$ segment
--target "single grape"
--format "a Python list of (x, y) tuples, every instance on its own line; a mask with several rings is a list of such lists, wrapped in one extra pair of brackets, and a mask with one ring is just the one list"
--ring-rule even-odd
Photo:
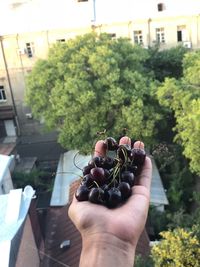
[(93, 168), (96, 167), (103, 167), (104, 162), (104, 158), (99, 156), (95, 156), (97, 157), (93, 157), (89, 162), (88, 165), (92, 166)]
[(105, 173), (104, 169), (99, 167), (94, 167), (96, 168), (92, 168), (90, 172), (91, 175), (93, 180), (96, 182), (97, 182), (98, 185), (103, 185), (101, 184), (105, 183), (106, 177), (105, 178)]
[(83, 166), (83, 170), (82, 168), (83, 175), (86, 175), (90, 173), (90, 170), (94, 167), (92, 165), (88, 165), (84, 167)]
[(122, 144), (124, 145), (120, 145), (117, 151), (117, 156), (121, 161), (123, 164), (125, 161), (125, 164), (128, 160), (130, 156), (132, 151), (131, 152), (131, 147), (127, 144)]
[(94, 184), (91, 174), (89, 174), (85, 175), (82, 179), (81, 184), (83, 184), (87, 186), (88, 187), (94, 186)]
[(121, 182), (120, 184), (119, 182), (118, 189), (120, 190), (121, 194), (123, 200), (125, 200), (129, 198), (132, 192), (131, 188), (129, 184), (130, 183), (125, 182)]
[(105, 144), (107, 145), (107, 149), (111, 151), (113, 151), (117, 150), (118, 146), (118, 144), (116, 140), (112, 137), (107, 137), (105, 140)]
[(104, 157), (104, 163), (102, 167), (106, 169), (110, 169), (114, 167), (116, 164), (116, 160), (115, 159), (110, 157), (106, 157), (105, 159)]
[(77, 189), (75, 195), (76, 199), (79, 201), (86, 201), (88, 200), (88, 196), (90, 191), (86, 185), (80, 185)]
[(146, 154), (144, 149), (138, 148), (133, 148), (132, 151), (133, 165), (139, 166), (139, 167), (143, 166), (144, 162), (145, 162)]
[(88, 198), (90, 202), (98, 204), (103, 204), (104, 200), (104, 192), (102, 188), (98, 187), (94, 188), (93, 187), (90, 191)]
[(135, 177), (133, 173), (129, 171), (125, 171), (121, 173), (121, 181), (123, 182), (127, 182), (130, 186), (131, 188), (134, 184), (134, 182), (135, 178), (134, 180)]
[(119, 189), (114, 187), (113, 187), (109, 190), (108, 191), (108, 198), (106, 202), (106, 203), (109, 208), (113, 208), (117, 207), (120, 203), (122, 199), (121, 198), (121, 193)]

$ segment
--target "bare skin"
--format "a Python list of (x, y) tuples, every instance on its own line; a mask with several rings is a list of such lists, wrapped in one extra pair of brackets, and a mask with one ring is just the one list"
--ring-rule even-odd
[[(79, 267), (90, 267), (94, 266), (99, 267), (101, 266), (108, 267), (116, 266), (123, 267), (133, 266), (135, 251), (137, 243), (145, 225), (149, 208), (152, 167), (150, 158), (146, 157), (145, 163), (142, 172), (138, 178), (137, 183), (132, 189), (132, 194), (126, 203), (119, 207), (114, 209), (109, 209), (100, 205), (89, 203), (88, 201), (78, 202), (75, 196), (69, 209), (69, 216), (81, 234), (82, 238), (82, 249)], [(104, 142), (101, 140), (96, 143), (95, 150), (95, 155), (105, 155), (105, 149)], [(121, 137), (120, 144), (131, 144), (130, 137)], [(133, 144), (135, 148), (144, 148), (144, 144), (139, 141)]]

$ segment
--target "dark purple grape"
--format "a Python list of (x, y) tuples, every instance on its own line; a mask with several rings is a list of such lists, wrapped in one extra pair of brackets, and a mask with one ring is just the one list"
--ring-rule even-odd
[(108, 191), (108, 195), (106, 203), (109, 208), (114, 208), (118, 206), (121, 202), (122, 198), (121, 200), (121, 193), (119, 189), (114, 187), (113, 187)]
[(90, 165), (86, 165), (88, 166), (83, 167), (82, 171), (84, 176), (90, 173), (90, 170), (94, 167)]
[(104, 200), (107, 201), (109, 197), (109, 196), (108, 192), (110, 188), (109, 185), (105, 184), (101, 186), (101, 187), (104, 192)]
[(117, 151), (117, 155), (119, 159), (123, 162), (129, 161), (128, 160), (131, 155), (131, 151), (132, 153), (131, 147), (127, 144), (122, 144), (124, 145), (120, 145)]
[(90, 202), (98, 204), (103, 204), (104, 200), (104, 191), (99, 187), (95, 188), (92, 188), (90, 191), (88, 198)]
[(96, 167), (103, 167), (104, 163), (104, 158), (99, 156), (95, 156), (97, 157), (93, 157), (89, 162), (88, 165), (92, 166), (93, 168)]
[(104, 175), (106, 180), (108, 180), (111, 175), (110, 171), (108, 169), (104, 169)]
[(104, 159), (104, 163), (102, 167), (108, 169), (109, 169), (113, 168), (116, 164), (116, 160), (110, 157), (107, 157)]
[(134, 184), (135, 177), (133, 173), (129, 171), (125, 171), (121, 173), (121, 181), (123, 182), (127, 182), (130, 186), (131, 188)]
[(131, 188), (129, 184), (130, 183), (125, 182), (121, 182), (120, 184), (119, 182), (118, 189), (120, 190), (121, 194), (123, 200), (125, 200), (129, 198), (132, 192)]
[(88, 200), (88, 196), (90, 191), (86, 185), (80, 185), (77, 189), (76, 193), (75, 194), (76, 199), (79, 201), (86, 201)]
[(126, 164), (121, 168), (121, 172), (128, 171), (132, 172), (135, 176), (137, 173), (138, 167), (129, 163), (127, 164)]
[(139, 166), (139, 167), (143, 166), (146, 156), (145, 150), (143, 149), (137, 148), (133, 148), (132, 151), (133, 165)]
[(91, 175), (93, 180), (96, 182), (97, 182), (98, 185), (103, 185), (101, 184), (105, 183), (106, 177), (105, 178), (105, 173), (104, 169), (99, 167), (94, 167), (96, 168), (92, 168), (90, 172)]
[(107, 149), (111, 151), (114, 151), (118, 149), (118, 144), (116, 140), (112, 137), (107, 137), (105, 140), (106, 146), (107, 144)]
[(89, 174), (85, 175), (82, 179), (81, 184), (83, 184), (87, 186), (88, 187), (90, 187), (94, 185), (94, 181), (93, 183), (94, 179), (93, 181), (91, 174)]

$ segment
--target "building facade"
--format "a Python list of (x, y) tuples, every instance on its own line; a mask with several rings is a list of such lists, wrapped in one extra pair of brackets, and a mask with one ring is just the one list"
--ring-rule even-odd
[(1, 29), (0, 38), (0, 138), (5, 136), (24, 135), (29, 135), (41, 133), (43, 128), (43, 122), (37, 121), (32, 116), (31, 110), (25, 103), (25, 93), (26, 89), (25, 80), (26, 76), (31, 70), (38, 59), (44, 59), (47, 57), (49, 48), (56, 42), (64, 42), (71, 38), (93, 31), (98, 33), (105, 32), (109, 33), (113, 37), (128, 37), (133, 44), (140, 44), (146, 48), (159, 42), (161, 49), (165, 49), (179, 45), (183, 45), (189, 49), (200, 49), (200, 14), (199, 16), (200, 5), (199, 1), (179, 1), (166, 0), (162, 2), (153, 0), (147, 2), (142, 0), (140, 2), (128, 0), (118, 2), (111, 0), (107, 1), (103, 0), (70, 0), (66, 1), (62, 0), (48, 2), (47, 0), (41, 1), (36, 0), (32, 1), (28, 0), (11, 0), (1, 8), (1, 16), (0, 23), (6, 16), (6, 21), (10, 21)]

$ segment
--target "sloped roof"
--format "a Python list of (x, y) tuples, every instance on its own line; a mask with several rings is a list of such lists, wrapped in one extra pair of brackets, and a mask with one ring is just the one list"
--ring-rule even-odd
[(167, 205), (169, 204), (163, 184), (157, 167), (154, 159), (152, 158), (151, 157), (152, 165), (152, 176), (151, 193), (151, 199), (150, 201), (152, 205)]
[[(64, 266), (77, 267), (79, 266), (79, 262), (82, 245), (81, 237), (80, 234), (73, 224), (68, 216), (68, 212), (69, 204), (63, 207), (58, 207), (50, 208), (48, 212), (47, 219), (46, 237), (45, 244), (45, 256), (42, 263), (41, 267), (59, 267)], [(137, 254), (147, 255), (149, 252), (149, 239), (145, 229), (140, 238), (136, 251)], [(71, 202), (74, 193), (76, 189), (79, 184), (79, 181), (74, 181), (70, 187), (69, 202)], [(60, 244), (65, 240), (70, 240), (70, 248), (64, 250), (60, 249)]]
[(0, 154), (5, 155), (11, 155), (11, 152), (12, 154), (16, 146), (16, 143), (0, 143)]
[(9, 156), (0, 154), (0, 183), (4, 177), (5, 172), (7, 171), (9, 167), (12, 160), (13, 160), (13, 156)]
[(58, 165), (55, 179), (54, 184), (53, 191), (50, 204), (52, 206), (62, 206), (66, 205), (69, 201), (69, 192), (70, 184), (78, 178), (82, 173), (81, 169), (86, 165), (91, 158), (91, 156), (85, 156), (80, 154), (75, 150), (71, 150), (61, 155)]

